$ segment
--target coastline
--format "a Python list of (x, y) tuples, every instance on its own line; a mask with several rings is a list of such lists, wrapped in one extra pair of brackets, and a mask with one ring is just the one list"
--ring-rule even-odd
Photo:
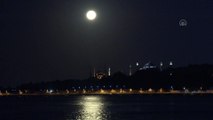
[(0, 93), (0, 96), (61, 96), (78, 95), (200, 95), (213, 94), (213, 90), (200, 91), (182, 91), (178, 90), (164, 91), (151, 91), (133, 90), (130, 89), (126, 90), (118, 90), (114, 89), (110, 90), (106, 90), (100, 89), (102, 90), (85, 91), (87, 90), (74, 90), (67, 91), (69, 90), (63, 91), (51, 92), (25, 92), (25, 93), (18, 91), (20, 92), (15, 93), (11, 93), (7, 92), (3, 93)]

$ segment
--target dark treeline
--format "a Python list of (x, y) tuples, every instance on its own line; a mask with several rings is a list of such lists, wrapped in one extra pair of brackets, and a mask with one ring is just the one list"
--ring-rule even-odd
[(197, 90), (202, 88), (203, 90), (207, 89), (211, 89), (212, 86), (213, 88), (213, 65), (209, 65), (205, 64), (206, 65), (190, 65), (186, 67), (173, 68), (169, 68), (162, 70), (156, 68), (144, 70), (139, 70), (135, 72), (132, 76), (128, 76), (120, 72), (118, 72), (109, 77), (106, 77), (100, 80), (99, 80), (95, 78), (91, 78), (83, 80), (69, 80), (59, 81), (59, 80), (51, 82), (31, 83), (22, 85), (17, 87), (17, 89), (42, 90), (47, 89), (55, 89), (59, 90), (72, 89), (100, 89), (100, 88), (104, 89), (127, 88), (138, 89), (142, 88), (143, 89), (147, 89), (151, 88), (157, 90), (161, 88), (168, 90), (172, 89), (181, 90), (184, 88), (186, 88), (190, 90)]

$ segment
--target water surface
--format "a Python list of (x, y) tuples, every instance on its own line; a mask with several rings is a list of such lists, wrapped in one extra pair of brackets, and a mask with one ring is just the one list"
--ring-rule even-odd
[(0, 120), (132, 120), (195, 120), (213, 120), (213, 95), (73, 95), (71, 96), (14, 96), (0, 97)]

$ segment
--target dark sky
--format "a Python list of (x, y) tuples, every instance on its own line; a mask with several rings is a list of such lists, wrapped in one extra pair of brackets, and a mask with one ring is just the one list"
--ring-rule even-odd
[[(32, 82), (69, 79), (73, 78), (80, 79), (88, 78), (90, 73), (90, 69), (94, 67), (100, 71), (110, 66), (113, 72), (120, 70), (127, 73), (129, 64), (135, 65), (136, 60), (142, 65), (150, 61), (158, 65), (161, 60), (167, 65), (169, 61), (173, 61), (175, 66), (183, 66), (191, 64), (213, 63), (213, 0), (84, 0), (0, 0), (0, 86), (9, 85), (16, 85), (21, 83)], [(91, 22), (86, 19), (85, 14), (90, 9), (97, 11), (97, 19)], [(179, 27), (179, 20), (183, 18), (187, 20), (188, 24), (184, 27)]]

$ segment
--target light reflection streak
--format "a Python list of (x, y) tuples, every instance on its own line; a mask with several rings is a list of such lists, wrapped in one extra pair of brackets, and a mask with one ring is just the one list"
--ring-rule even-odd
[(80, 115), (79, 116), (75, 116), (78, 117), (75, 119), (80, 120), (104, 120), (108, 117), (107, 116), (104, 109), (104, 98), (101, 96), (82, 96), (82, 98), (80, 100), (80, 105), (82, 106), (80, 111)]

